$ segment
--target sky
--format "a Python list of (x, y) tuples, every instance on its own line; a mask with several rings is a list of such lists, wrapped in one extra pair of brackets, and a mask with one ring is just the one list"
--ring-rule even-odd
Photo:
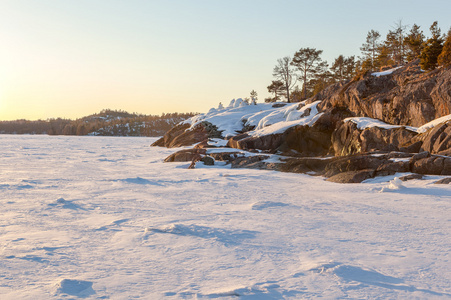
[(292, 55), (301, 48), (309, 47), (324, 50), (322, 58), (330, 63), (340, 55), (348, 56), (361, 54), (359, 49), (371, 29), (379, 31), (383, 37), (400, 21), (405, 25), (419, 24), (427, 37), (431, 23), (436, 21), (444, 34), (451, 26), (451, 0), (409, 1), (319, 0), (315, 1), (291, 0), (215, 0), (145, 0), (0, 0), (0, 114), (0, 120), (64, 118), (76, 119), (108, 108), (153, 115), (172, 112), (204, 112), (220, 103), (228, 104), (231, 99), (248, 97), (251, 90), (257, 91), (260, 103), (269, 95), (267, 88), (273, 79), (272, 72), (279, 58)]

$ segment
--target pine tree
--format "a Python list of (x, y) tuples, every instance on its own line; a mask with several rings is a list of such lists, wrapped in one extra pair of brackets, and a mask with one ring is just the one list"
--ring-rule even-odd
[(281, 94), (282, 96), (284, 92), (284, 83), (281, 81), (279, 81), (275, 80), (277, 81), (272, 81), (271, 85), (270, 85), (267, 87), (268, 91), (269, 92), (274, 94), (274, 98), (272, 98), (270, 102), (274, 102), (279, 100)]
[(310, 88), (308, 92), (309, 92), (309, 96), (313, 96), (325, 89), (328, 86), (333, 83), (333, 75), (326, 69), (321, 72), (316, 73), (314, 77), (309, 82), (308, 88), (309, 86)]
[(366, 41), (362, 46), (360, 49), (362, 52), (364, 56), (364, 60), (368, 62), (373, 69), (374, 65), (374, 64), (379, 51), (379, 49), (381, 45), (379, 41), (378, 41), (380, 37), (380, 33), (379, 32), (374, 30), (370, 30), (367, 35), (366, 40)]
[(420, 57), (421, 52), (423, 48), (423, 45), (425, 37), (423, 33), (420, 29), (420, 26), (414, 24), (411, 29), (409, 33), (404, 39), (404, 44), (406, 45), (407, 49), (407, 61), (411, 61)]
[(332, 78), (336, 81), (341, 81), (350, 79), (354, 76), (356, 68), (356, 63), (354, 55), (347, 58), (346, 58), (342, 55), (341, 55), (337, 58), (336, 58), (330, 69), (332, 72)]
[(338, 81), (341, 81), (345, 79), (345, 59), (343, 55), (341, 55), (337, 58), (336, 58), (330, 69), (331, 69), (334, 79)]
[(379, 54), (375, 60), (374, 65), (374, 67), (378, 67), (379, 68), (385, 66), (389, 66), (395, 64), (395, 62), (392, 58), (393, 52), (388, 46), (384, 45), (379, 48)]
[(441, 31), (437, 24), (437, 20), (431, 25), (430, 29), (432, 36), (426, 42), (422, 51), (420, 55), (420, 65), (423, 70), (431, 70), (435, 69), (438, 65), (437, 61), (438, 57), (441, 53), (443, 48), (443, 39), (441, 36)]
[(386, 37), (386, 40), (384, 44), (389, 53), (390, 58), (394, 63), (399, 64), (404, 64), (406, 56), (406, 46), (404, 42), (406, 26), (402, 24), (401, 20), (397, 23), (396, 23), (393, 30), (389, 30), (389, 32)]
[(253, 89), (250, 93), (251, 103), (252, 105), (256, 105), (258, 103), (256, 103), (258, 99), (257, 95), (258, 97), (258, 95), (256, 91), (254, 90)]
[(451, 27), (450, 30), (449, 30), (441, 53), (438, 58), (438, 63), (441, 67), (442, 66), (446, 67), (451, 65)]
[(295, 66), (301, 73), (300, 79), (303, 84), (303, 98), (305, 99), (307, 94), (308, 84), (308, 80), (314, 76), (324, 71), (327, 66), (327, 63), (322, 61), (320, 57), (323, 51), (321, 50), (317, 50), (314, 48), (302, 48), (295, 53), (291, 64)]

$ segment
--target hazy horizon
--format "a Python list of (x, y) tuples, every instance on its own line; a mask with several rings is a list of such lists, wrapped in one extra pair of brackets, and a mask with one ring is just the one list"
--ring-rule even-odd
[(322, 58), (330, 64), (341, 54), (360, 56), (360, 46), (364, 43), (367, 32), (372, 29), (380, 31), (382, 40), (399, 19), (406, 25), (419, 24), (427, 37), (431, 23), (436, 21), (444, 34), (451, 26), (449, 15), (451, 2), (435, 0), (425, 5), (423, 1), (383, 1), (367, 3), (360, 1), (319, 1), (312, 3), (305, 1), (229, 1), (225, 2), (193, 1), (100, 1), (92, 2), (85, 0), (75, 2), (48, 0), (38, 1), (24, 0), (20, 1), (5, 1), (0, 4), (0, 37), (5, 45), (0, 51), (0, 120), (65, 118), (76, 119), (108, 109), (156, 115), (172, 112), (206, 111), (220, 102), (226, 104), (233, 98), (248, 97), (251, 89), (258, 92), (260, 102), (269, 95), (266, 88), (273, 80), (272, 71), (277, 59), (287, 56), (304, 47), (312, 47), (323, 50)]

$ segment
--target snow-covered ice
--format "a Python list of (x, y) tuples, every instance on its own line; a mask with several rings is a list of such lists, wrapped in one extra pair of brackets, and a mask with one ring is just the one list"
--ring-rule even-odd
[(413, 180), (400, 183), (397, 177), (403, 174), (368, 180), (361, 184), (336, 184), (308, 175), (244, 169), (232, 169), (228, 166), (204, 166), (200, 162), (194, 170), (186, 169), (189, 163), (162, 163), (165, 157), (177, 150), (149, 146), (155, 139), (147, 138), (24, 136), (2, 135), (0, 139), (0, 195), (1, 207), (0, 230), (0, 299), (255, 299), (451, 299), (451, 185), (433, 185), (438, 176), (426, 176), (424, 180)]

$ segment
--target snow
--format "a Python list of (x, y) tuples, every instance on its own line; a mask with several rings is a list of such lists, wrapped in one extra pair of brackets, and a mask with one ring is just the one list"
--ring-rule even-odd
[(398, 66), (400, 67), (397, 67), (387, 70), (379, 72), (375, 72), (370, 75), (372, 75), (377, 77), (389, 75), (393, 73), (395, 71), (400, 68), (402, 68), (402, 66)]
[(178, 149), (148, 147), (156, 138), (107, 137), (32, 136), (2, 135), (0, 143), (0, 198), (1, 203), (0, 234), (0, 299), (213, 299), (447, 299), (451, 298), (451, 218), (451, 185), (433, 185), (439, 176), (427, 176), (425, 180), (406, 181), (396, 188), (390, 187), (401, 174), (369, 180), (361, 184), (335, 184), (309, 175), (245, 169), (232, 169), (228, 166), (204, 166), (199, 162), (194, 170), (187, 169), (188, 163), (162, 163), (164, 158)]
[(228, 141), (223, 139), (216, 138), (212, 138), (207, 142), (209, 146), (220, 147), (224, 147), (226, 146)]
[[(211, 123), (216, 126), (221, 133), (223, 137), (227, 139), (238, 134), (242, 131), (244, 126), (254, 128), (246, 133), (252, 136), (261, 136), (282, 133), (291, 127), (301, 125), (312, 126), (323, 113), (319, 113), (317, 107), (321, 100), (308, 104), (304, 102), (298, 103), (290, 103), (280, 107), (273, 107), (273, 103), (261, 103), (254, 105), (249, 105), (240, 98), (236, 100), (234, 98), (227, 108), (216, 109), (212, 108), (206, 113), (197, 115), (182, 122), (190, 125), (191, 129), (200, 123), (206, 121)], [(451, 114), (432, 121), (420, 127), (388, 124), (380, 120), (367, 117), (353, 117), (344, 119), (344, 122), (352, 122), (356, 124), (358, 129), (362, 130), (373, 127), (377, 127), (385, 129), (391, 129), (403, 127), (414, 132), (423, 133), (441, 123), (451, 120)], [(391, 70), (393, 72), (396, 68)]]
[(430, 122), (423, 125), (417, 129), (418, 134), (419, 133), (423, 133), (436, 126), (440, 124), (451, 120), (451, 114), (436, 119)]
[(381, 191), (382, 192), (384, 192), (388, 190), (397, 190), (405, 188), (402, 181), (398, 178), (400, 177), (396, 177), (392, 180), (391, 180), (387, 186), (382, 188)]
[(241, 99), (232, 100), (227, 109), (219, 110), (212, 108), (205, 114), (200, 114), (188, 119), (183, 122), (191, 125), (190, 129), (202, 122), (206, 121), (215, 125), (225, 138), (233, 136), (242, 130), (244, 125), (255, 127), (255, 130), (248, 134), (258, 136), (277, 133), (281, 133), (291, 127), (299, 125), (307, 125), (311, 126), (319, 117), (317, 106), (321, 101), (318, 101), (305, 105), (305, 103), (296, 103), (288, 104), (282, 107), (273, 107), (273, 103), (266, 103), (253, 105), (249, 105)]
[(207, 121), (217, 126), (219, 131), (222, 131), (223, 137), (233, 136), (237, 134), (237, 131), (242, 130), (244, 124), (243, 121), (247, 119), (247, 117), (264, 112), (269, 113), (274, 110), (271, 104), (246, 105), (242, 106), (241, 104), (246, 102), (234, 101), (233, 107), (229, 106), (227, 109), (219, 110), (212, 109), (206, 114), (200, 114), (186, 120), (183, 123), (191, 124), (191, 129), (202, 122)]
[(344, 119), (344, 122), (352, 122), (356, 124), (358, 129), (362, 130), (373, 127), (377, 127), (385, 129), (393, 129), (397, 128), (404, 127), (409, 130), (416, 132), (417, 132), (418, 128), (410, 126), (394, 125), (388, 124), (380, 120), (367, 117), (352, 117)]
[(447, 122), (451, 120), (451, 114), (436, 119), (423, 125), (419, 127), (406, 126), (402, 125), (394, 125), (388, 124), (380, 120), (367, 117), (353, 117), (347, 118), (342, 121), (347, 122), (352, 122), (356, 124), (358, 129), (362, 130), (373, 127), (377, 127), (385, 129), (391, 129), (403, 127), (411, 131), (417, 132), (418, 134), (424, 133), (434, 127), (442, 123)]

